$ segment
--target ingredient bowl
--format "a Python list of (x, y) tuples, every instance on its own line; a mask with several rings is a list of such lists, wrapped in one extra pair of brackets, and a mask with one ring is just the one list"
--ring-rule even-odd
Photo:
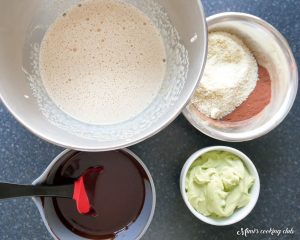
[[(209, 147), (201, 149), (196, 152), (189, 157), (183, 167), (181, 172), (180, 179), (180, 188), (183, 199), (186, 205), (195, 217), (202, 221), (212, 225), (221, 226), (233, 224), (240, 221), (248, 215), (252, 210), (256, 204), (259, 196), (260, 188), (260, 181), (258, 173), (255, 166), (249, 158), (243, 153), (236, 149), (230, 147), (222, 146), (216, 146), (212, 147)], [(241, 159), (244, 165), (248, 171), (250, 175), (254, 177), (254, 183), (249, 192), (250, 194), (250, 200), (248, 204), (241, 208), (235, 210), (233, 214), (228, 217), (218, 218), (214, 217), (206, 216), (196, 211), (189, 201), (187, 196), (185, 184), (187, 173), (194, 161), (198, 159), (202, 155), (211, 151), (217, 151), (222, 151), (231, 153), (235, 155)]]
[[(59, 172), (66, 167), (66, 163), (72, 161), (73, 166), (76, 166), (73, 172), (80, 172), (79, 167), (87, 167), (86, 162), (83, 164), (79, 162), (78, 154), (83, 153), (92, 157), (98, 156), (92, 160), (96, 160), (99, 158), (99, 154), (104, 157), (105, 161), (106, 157), (118, 154), (123, 154), (131, 156), (134, 160), (135, 164), (140, 167), (145, 175), (143, 180), (145, 196), (144, 197), (144, 202), (137, 218), (122, 230), (114, 233), (114, 237), (109, 235), (105, 236), (91, 236), (79, 234), (78, 229), (91, 230), (96, 228), (91, 224), (94, 222), (93, 218), (97, 216), (83, 216), (86, 223), (89, 227), (89, 229), (76, 222), (76, 214), (73, 214), (72, 222), (77, 226), (70, 226), (70, 223), (62, 215), (67, 213), (65, 212), (58, 211), (58, 205), (55, 198), (47, 197), (34, 197), (33, 199), (39, 211), (43, 221), (47, 229), (54, 239), (71, 239), (75, 240), (94, 239), (114, 239), (118, 240), (123, 239), (140, 239), (146, 232), (152, 220), (154, 214), (156, 202), (156, 194), (153, 180), (149, 171), (140, 158), (128, 149), (119, 150), (108, 152), (80, 152), (73, 150), (66, 150), (59, 154), (49, 165), (39, 178), (37, 178), (33, 183), (33, 185), (52, 185)], [(117, 208), (108, 213), (111, 214), (111, 219), (106, 222), (111, 221), (113, 224), (120, 221), (120, 212), (125, 212), (116, 210)], [(123, 203), (124, 198), (112, 200), (112, 204), (121, 204), (122, 207), (130, 207)], [(107, 225), (95, 230), (103, 233), (108, 229)], [(124, 171), (121, 166), (114, 169), (117, 171)], [(114, 190), (110, 190), (110, 195), (115, 195)], [(104, 171), (111, 171), (111, 167), (107, 167)], [(132, 196), (127, 188), (124, 192), (128, 191), (129, 196)], [(128, 181), (134, 181), (134, 177)], [(111, 182), (110, 187), (115, 185)], [(100, 180), (104, 180), (103, 176)], [(104, 195), (101, 199), (105, 199)], [(135, 202), (133, 198), (131, 202)], [(90, 182), (85, 186), (87, 187)], [(109, 163), (109, 157), (107, 160)]]
[(0, 90), (1, 100), (18, 121), (36, 135), (52, 143), (69, 148), (88, 151), (101, 151), (115, 149), (134, 144), (147, 138), (158, 132), (171, 122), (181, 111), (190, 97), (198, 82), (204, 65), (206, 56), (207, 36), (206, 23), (203, 9), (200, 1), (192, 1), (188, 4), (183, 0), (148, 0), (144, 1), (128, 0), (123, 0), (136, 7), (148, 16), (160, 32), (162, 36), (166, 50), (166, 74), (160, 90), (153, 102), (140, 114), (122, 123), (100, 125), (84, 123), (73, 118), (61, 111), (49, 97), (41, 80), (39, 69), (39, 52), (41, 43), (46, 31), (58, 16), (62, 16), (67, 9), (76, 4), (86, 2), (75, 0), (59, 1), (37, 0), (12, 1), (2, 1), (0, 19)]
[(204, 118), (202, 114), (195, 108), (193, 104), (188, 104), (183, 111), (184, 115), (191, 124), (200, 131), (205, 134), (216, 139), (235, 142), (251, 140), (259, 137), (268, 133), (282, 122), (289, 112), (294, 102), (296, 96), (298, 85), (298, 75), (297, 66), (291, 50), (286, 40), (275, 28), (265, 21), (255, 16), (243, 13), (228, 12), (226, 13), (217, 14), (207, 18), (208, 28), (208, 32), (217, 31), (224, 31), (239, 36), (253, 54), (259, 65), (267, 69), (271, 79), (271, 99), (269, 104), (260, 113), (249, 119), (233, 123), (222, 121), (213, 120), (209, 118)]

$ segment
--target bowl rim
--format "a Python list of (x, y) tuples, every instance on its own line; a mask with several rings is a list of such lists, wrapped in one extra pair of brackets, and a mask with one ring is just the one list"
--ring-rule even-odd
[(101, 142), (98, 140), (99, 144), (93, 144), (94, 146), (90, 148), (87, 144), (75, 143), (67, 143), (61, 140), (60, 137), (49, 137), (47, 133), (36, 129), (34, 125), (32, 125), (30, 119), (27, 120), (19, 115), (17, 110), (8, 103), (8, 99), (4, 99), (0, 90), (0, 100), (6, 108), (22, 126), (29, 130), (33, 134), (38, 137), (50, 143), (60, 147), (72, 149), (80, 151), (109, 151), (128, 147), (134, 145), (147, 139), (153, 136), (162, 130), (166, 127), (177, 118), (191, 98), (200, 80), (203, 73), (207, 55), (207, 43), (208, 39), (207, 28), (207, 24), (204, 9), (201, 1), (196, 1), (200, 14), (199, 21), (203, 27), (203, 35), (202, 33), (203, 41), (202, 46), (204, 51), (202, 56), (199, 60), (199, 67), (197, 70), (197, 76), (192, 87), (193, 91), (189, 91), (175, 109), (171, 110), (169, 115), (160, 122), (162, 123), (149, 131), (145, 132), (139, 136), (136, 136), (132, 138), (120, 140), (120, 144), (108, 144), (105, 147), (101, 146)]
[[(260, 192), (260, 180), (259, 175), (255, 166), (248, 156), (239, 150), (231, 147), (223, 146), (212, 146), (210, 147), (206, 147), (199, 150), (194, 153), (188, 158), (183, 167), (180, 176), (180, 188), (181, 194), (186, 206), (195, 217), (204, 222), (211, 225), (220, 226), (224, 226), (233, 224), (238, 222), (248, 216), (255, 206), (258, 200)], [(219, 150), (229, 152), (240, 157), (245, 166), (255, 179), (254, 185), (251, 188), (250, 193), (251, 197), (250, 201), (247, 205), (243, 207), (238, 210), (240, 212), (239, 216), (232, 215), (228, 217), (224, 218), (217, 219), (215, 218), (207, 217), (196, 211), (190, 203), (187, 197), (185, 189), (185, 180), (187, 173), (190, 168), (191, 164), (200, 156), (206, 153), (215, 150)]]
[(254, 129), (240, 133), (224, 132), (220, 129), (211, 128), (211, 129), (206, 128), (205, 124), (199, 124), (190, 116), (191, 114), (188, 108), (188, 104), (183, 110), (183, 114), (188, 121), (198, 130), (208, 136), (218, 140), (232, 142), (239, 142), (252, 140), (260, 137), (268, 133), (277, 127), (286, 117), (290, 111), (295, 101), (297, 95), (298, 87), (298, 69), (297, 64), (292, 51), (286, 39), (276, 28), (266, 21), (254, 15), (246, 13), (240, 12), (223, 12), (207, 17), (208, 31), (211, 26), (216, 23), (223, 21), (248, 21), (257, 25), (265, 29), (274, 36), (275, 40), (280, 47), (283, 51), (289, 64), (294, 67), (291, 70), (291, 81), (292, 85), (287, 93), (285, 98), (282, 104), (274, 116), (268, 121), (262, 125)]

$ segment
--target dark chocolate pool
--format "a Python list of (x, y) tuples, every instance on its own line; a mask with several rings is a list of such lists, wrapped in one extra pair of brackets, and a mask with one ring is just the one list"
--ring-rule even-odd
[[(148, 224), (148, 220), (152, 217), (153, 211), (154, 194), (151, 182), (144, 168), (128, 150), (117, 150), (106, 152), (88, 152), (70, 151), (59, 160), (53, 168), (48, 177), (47, 183), (62, 184), (72, 183), (77, 179), (88, 169), (98, 167), (102, 168), (101, 172), (93, 177), (93, 184), (86, 183), (87, 193), (93, 210), (92, 214), (86, 215), (80, 214), (76, 207), (76, 203), (73, 199), (59, 198), (49, 198), (45, 199), (44, 206), (47, 219), (47, 211), (55, 212), (59, 221), (70, 231), (79, 236), (90, 239), (135, 239), (139, 237)], [(52, 230), (56, 236), (55, 229)], [(51, 221), (49, 225), (51, 229)]]

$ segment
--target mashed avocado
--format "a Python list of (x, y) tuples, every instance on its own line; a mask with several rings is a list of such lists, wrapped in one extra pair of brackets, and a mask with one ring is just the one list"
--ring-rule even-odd
[(227, 217), (232, 215), (235, 209), (243, 207), (249, 203), (250, 199), (249, 191), (254, 182), (254, 177), (251, 176), (240, 158), (232, 153), (221, 151), (211, 151), (202, 155), (193, 163), (188, 171), (186, 178), (186, 190), (188, 199), (192, 206), (200, 213), (206, 216), (221, 217)]

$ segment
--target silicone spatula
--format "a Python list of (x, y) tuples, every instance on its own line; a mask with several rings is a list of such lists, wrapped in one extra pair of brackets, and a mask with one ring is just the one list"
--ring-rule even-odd
[(23, 197), (31, 197), (35, 196), (54, 197), (70, 198), (75, 200), (76, 202), (78, 212), (82, 214), (87, 214), (90, 212), (91, 208), (90, 202), (87, 194), (84, 182), (84, 176), (82, 176), (72, 184), (68, 185), (25, 185), (6, 183), (0, 183), (0, 200), (5, 199)]

